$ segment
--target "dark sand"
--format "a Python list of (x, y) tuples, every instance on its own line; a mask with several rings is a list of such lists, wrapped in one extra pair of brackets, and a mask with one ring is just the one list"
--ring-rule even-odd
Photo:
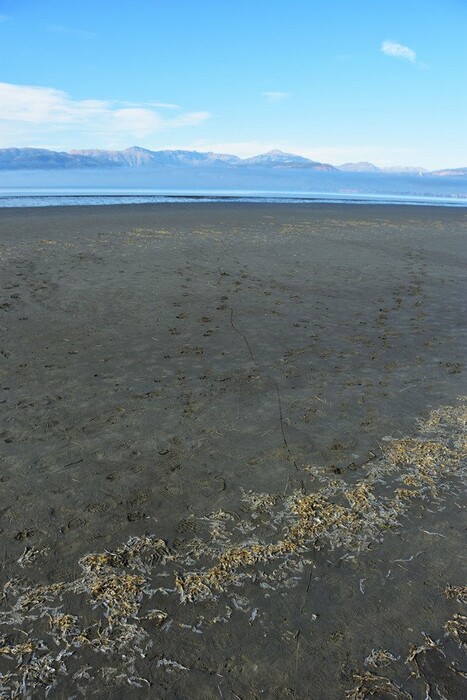
[[(465, 585), (460, 465), (462, 417), (447, 418), (435, 440), (449, 447), (455, 468), (417, 475), (419, 496), (407, 498), (398, 517), (381, 516), (380, 500), (356, 504), (353, 540), (348, 542), (323, 506), (308, 523), (319, 529), (300, 540), (299, 552), (252, 555), (254, 546), (281, 542), (297, 513), (290, 499), (320, 493), (332, 504), (365, 479), (378, 490), (377, 499), (392, 498), (409, 466), (387, 458), (387, 448), (405, 436), (420, 438), (420, 421), (442, 406), (459, 407), (459, 396), (465, 395), (467, 213), (464, 209), (355, 205), (195, 204), (0, 210), (1, 312), (0, 326), (1, 416), (1, 535), (4, 594), (0, 632), (4, 697), (42, 697), (49, 686), (50, 697), (265, 698), (338, 699), (355, 690), (354, 698), (425, 697), (427, 682), (433, 699), (465, 697), (457, 667), (458, 641), (443, 625), (464, 612), (458, 595), (445, 596), (445, 587)], [(248, 551), (241, 565), (224, 569), (218, 588), (206, 577), (199, 597), (189, 595), (188, 574), (210, 572), (223, 553), (236, 554)], [(85, 554), (119, 552), (113, 559), (86, 567)], [(374, 664), (365, 660), (374, 649), (391, 652)], [(128, 551), (146, 541), (144, 556), (136, 560)], [(135, 540), (123, 551), (130, 538), (147, 534), (165, 541)], [(411, 645), (426, 646), (406, 664)], [(441, 644), (446, 658), (422, 636)], [(113, 599), (109, 589), (121, 585)]]

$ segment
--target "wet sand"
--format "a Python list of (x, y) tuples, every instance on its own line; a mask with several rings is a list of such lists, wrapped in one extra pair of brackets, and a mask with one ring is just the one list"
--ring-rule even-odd
[[(4, 697), (41, 697), (51, 687), (51, 697), (276, 698), (410, 697), (423, 698), (429, 683), (433, 699), (465, 697), (464, 677), (454, 669), (467, 635), (460, 588), (465, 585), (463, 470), (465, 466), (465, 396), (467, 213), (464, 209), (363, 205), (197, 204), (0, 210), (1, 489), (2, 603), (0, 660)], [(420, 648), (408, 663), (411, 647)]]

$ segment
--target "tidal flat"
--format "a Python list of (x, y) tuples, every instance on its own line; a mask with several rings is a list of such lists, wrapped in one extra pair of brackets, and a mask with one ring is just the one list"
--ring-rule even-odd
[(221, 698), (322, 700), (384, 698), (459, 700), (466, 696), (467, 593), (465, 543), (465, 473), (467, 449), (466, 321), (467, 209), (359, 204), (171, 203), (162, 204), (0, 210), (1, 534), (0, 697), (64, 697), (200, 699)]

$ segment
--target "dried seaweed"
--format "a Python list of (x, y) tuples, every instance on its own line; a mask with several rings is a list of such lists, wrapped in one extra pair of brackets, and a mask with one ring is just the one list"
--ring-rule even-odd
[(446, 597), (456, 599), (460, 603), (467, 605), (467, 586), (454, 586), (448, 585), (445, 589), (445, 593)]
[(441, 644), (440, 642), (436, 642), (427, 635), (423, 635), (424, 639), (423, 643), (418, 645), (411, 645), (408, 651), (408, 654), (406, 659), (406, 663), (410, 663), (416, 661), (418, 655), (422, 654), (429, 650), (438, 650), (442, 648)]
[[(154, 535), (130, 538), (126, 544), (112, 551), (91, 553), (78, 560), (82, 575), (71, 581), (59, 581), (45, 585), (33, 585), (21, 579), (11, 579), (3, 589), (4, 607), (0, 614), (0, 623), (11, 632), (0, 644), (0, 657), (8, 668), (0, 677), (0, 696), (11, 697), (57, 688), (70, 655), (79, 659), (82, 649), (98, 654), (95, 667), (84, 664), (72, 677), (81, 690), (98, 675), (105, 683), (144, 686), (149, 682), (139, 676), (136, 664), (153, 643), (151, 631), (168, 632), (174, 620), (167, 610), (146, 605), (153, 595), (173, 597), (178, 594), (182, 602), (195, 604), (209, 598), (212, 623), (228, 622), (233, 609), (243, 610), (253, 622), (257, 616), (249, 601), (238, 593), (240, 586), (253, 579), (270, 591), (298, 584), (313, 552), (340, 548), (350, 558), (374, 542), (382, 540), (387, 529), (397, 527), (415, 499), (437, 498), (446, 483), (463, 477), (461, 469), (466, 455), (466, 404), (438, 409), (421, 424), (418, 436), (388, 441), (380, 457), (367, 464), (358, 481), (351, 484), (327, 478), (323, 469), (318, 480), (311, 478), (310, 486), (320, 485), (307, 493), (306, 485), (288, 495), (243, 492), (242, 516), (218, 510), (197, 520), (197, 535), (171, 551), (165, 541)], [(377, 695), (396, 698), (410, 697), (394, 681), (367, 671), (354, 677), (357, 685), (347, 696), (356, 700)], [(467, 618), (457, 614), (444, 625), (449, 637), (463, 647), (467, 640)], [(364, 662), (377, 670), (394, 664), (398, 659), (386, 650), (372, 650)], [(426, 636), (422, 645), (410, 647), (406, 661), (417, 665), (417, 656), (440, 645)], [(158, 667), (161, 673), (185, 670), (183, 662), (166, 659), (160, 651)], [(466, 603), (466, 588), (461, 586), (446, 586), (446, 597)], [(26, 548), (17, 564), (26, 570), (41, 551)], [(73, 608), (73, 600), (90, 604), (87, 620)], [(199, 623), (178, 621), (174, 626), (200, 633)], [(170, 583), (168, 588), (153, 587), (155, 578), (162, 574)], [(112, 654), (114, 666), (102, 667), (102, 653)], [(223, 597), (221, 607), (215, 602)]]
[[(423, 634), (423, 641), (417, 644), (413, 644), (409, 647), (405, 660), (405, 664), (413, 668), (410, 678), (424, 684), (427, 698), (431, 697), (429, 690), (431, 685), (429, 659), (437, 658), (435, 668), (439, 674), (439, 662), (441, 658), (443, 672), (448, 680), (451, 674), (467, 679), (466, 675), (460, 668), (457, 659), (449, 660), (449, 653), (452, 659), (452, 650), (449, 646), (449, 639), (453, 639), (462, 651), (467, 649), (467, 617), (460, 614), (455, 614), (444, 626), (446, 634), (444, 639), (435, 640), (427, 634)], [(347, 697), (353, 700), (365, 700), (374, 696), (401, 698), (412, 697), (399, 687), (390, 676), (395, 676), (394, 669), (387, 668), (385, 672), (388, 676), (378, 676), (372, 673), (355, 674), (356, 687), (347, 693)], [(364, 664), (376, 668), (393, 667), (400, 659), (385, 650), (373, 649), (366, 658)], [(466, 587), (460, 586), (446, 586), (445, 595), (449, 598), (463, 604), (467, 602), (465, 598)]]
[(460, 647), (467, 648), (467, 616), (460, 614), (455, 614), (453, 618), (446, 623), (445, 628), (449, 634), (453, 637)]
[(379, 668), (387, 666), (394, 662), (398, 661), (400, 657), (396, 657), (390, 652), (384, 649), (373, 649), (364, 661), (365, 665), (374, 667), (375, 668)]
[(387, 698), (392, 698), (395, 700), (412, 700), (412, 696), (408, 693), (404, 691), (397, 685), (385, 677), (368, 672), (361, 674), (354, 674), (354, 680), (357, 684), (355, 688), (346, 693), (346, 697), (350, 700), (367, 700), (368, 698), (381, 696)]

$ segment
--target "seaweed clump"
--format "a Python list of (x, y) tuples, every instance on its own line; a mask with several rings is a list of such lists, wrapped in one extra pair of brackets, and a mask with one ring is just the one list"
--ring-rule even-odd
[[(467, 676), (459, 667), (459, 654), (464, 653), (467, 648), (467, 616), (457, 613), (444, 624), (445, 635), (439, 639), (435, 639), (424, 633), (421, 643), (410, 645), (405, 659), (401, 660), (386, 650), (372, 650), (365, 660), (365, 665), (378, 669), (385, 667), (392, 667), (381, 672), (384, 676), (371, 672), (357, 673), (352, 676), (357, 685), (346, 694), (350, 700), (368, 700), (372, 697), (402, 699), (416, 697), (395, 683), (395, 675), (399, 678), (406, 676), (407, 666), (413, 670), (404, 683), (424, 684), (426, 697), (431, 698), (430, 688), (436, 688), (438, 697), (465, 697), (465, 683)], [(445, 597), (466, 605), (465, 593), (467, 589), (463, 586), (446, 586)]]
[[(32, 693), (42, 690), (47, 694), (58, 685), (60, 675), (67, 674), (66, 658), (78, 655), (82, 647), (94, 652), (112, 654), (124, 667), (117, 674), (115, 669), (106, 669), (115, 683), (118, 680), (139, 686), (148, 682), (138, 678), (135, 672), (136, 656), (143, 656), (152, 642), (137, 618), (148, 583), (148, 575), (159, 562), (164, 562), (172, 556), (164, 541), (153, 536), (131, 537), (128, 543), (112, 552), (88, 554), (79, 561), (83, 574), (75, 580), (31, 587), (19, 580), (9, 581), (4, 590), (4, 597), (15, 601), (10, 609), (0, 614), (0, 623), (10, 626), (18, 634), (24, 635), (24, 639), (16, 641), (12, 635), (0, 642), (0, 657), (15, 663), (12, 669), (0, 674), (0, 697), (30, 697)], [(65, 601), (68, 606), (73, 605), (73, 596), (86, 596), (95, 614), (96, 620), (85, 625), (79, 616), (63, 610)], [(75, 674), (77, 685), (91, 678), (92, 666), (85, 666)], [(42, 629), (42, 639), (24, 631), (18, 627), (33, 624)], [(166, 616), (165, 611), (156, 611), (155, 620), (162, 621)], [(48, 627), (44, 630), (42, 621), (48, 619)], [(54, 646), (49, 647), (48, 638), (52, 640)]]
[[(396, 526), (414, 499), (434, 498), (439, 496), (439, 486), (448, 483), (448, 477), (462, 476), (461, 467), (467, 453), (465, 434), (467, 423), (467, 406), (463, 400), (459, 406), (439, 408), (420, 424), (420, 436), (391, 439), (376, 464), (369, 466), (366, 476), (353, 486), (348, 486), (343, 482), (330, 482), (322, 486), (319, 491), (307, 494), (303, 488), (286, 498), (265, 494), (244, 494), (244, 500), (255, 517), (257, 512), (267, 513), (274, 530), (282, 530), (282, 537), (274, 542), (251, 541), (256, 529), (244, 522), (236, 524), (236, 531), (249, 532), (249, 540), (237, 544), (210, 550), (214, 563), (209, 567), (196, 571), (176, 573), (175, 585), (183, 602), (194, 602), (214, 596), (231, 584), (240, 585), (243, 579), (250, 577), (249, 569), (257, 564), (279, 559), (286, 560), (293, 556), (311, 549), (319, 549), (325, 540), (331, 548), (345, 547), (349, 550), (359, 551), (373, 541), (381, 541), (384, 530)], [(203, 555), (209, 555), (209, 548), (204, 547)], [(223, 542), (227, 540), (224, 531)]]
[(370, 672), (365, 672), (362, 674), (354, 674), (353, 678), (356, 683), (356, 687), (346, 693), (346, 697), (350, 700), (368, 700), (368, 698), (375, 697), (386, 700), (412, 700), (412, 696), (408, 693), (404, 691), (397, 685), (387, 678)]
[[(168, 597), (177, 594), (182, 602), (195, 603), (208, 599), (213, 603), (231, 587), (239, 588), (247, 579), (258, 581), (270, 590), (298, 583), (309, 556), (322, 550), (344, 549), (343, 560), (365, 549), (371, 543), (382, 540), (387, 530), (398, 526), (415, 499), (439, 499), (443, 489), (455, 490), (455, 482), (463, 477), (461, 467), (467, 454), (465, 402), (461, 406), (439, 409), (422, 424), (419, 436), (389, 441), (380, 458), (366, 464), (357, 483), (321, 478), (319, 490), (307, 493), (305, 486), (288, 495), (244, 493), (243, 517), (219, 510), (197, 520), (207, 525), (207, 532), (183, 543), (172, 552), (164, 541), (153, 534), (130, 538), (126, 544), (110, 552), (90, 553), (79, 560), (81, 575), (74, 580), (34, 586), (21, 579), (11, 579), (4, 587), (0, 624), (10, 632), (0, 643), (0, 660), (7, 668), (0, 676), (0, 697), (30, 697), (34, 692), (50, 693), (70, 668), (69, 657), (74, 657), (73, 666), (87, 660), (71, 677), (80, 693), (96, 679), (113, 684), (123, 683), (141, 687), (150, 683), (137, 675), (137, 659), (144, 657), (153, 643), (154, 630), (168, 631), (174, 621), (167, 610), (143, 608), (145, 601), (157, 593)], [(355, 675), (356, 686), (347, 697), (358, 700), (368, 697), (407, 698), (406, 692), (392, 678), (385, 678), (381, 669), (403, 662), (386, 650), (373, 650), (364, 663), (375, 670)], [(410, 647), (406, 661), (421, 675), (422, 660), (429, 655), (443, 652), (439, 643), (426, 636), (422, 645)], [(467, 642), (467, 617), (457, 613), (445, 625), (445, 638), (463, 649)], [(446, 596), (464, 604), (467, 599), (465, 586), (446, 586)], [(178, 662), (160, 657), (156, 667), (170, 671), (188, 669)], [(17, 562), (20, 567), (31, 565), (40, 552), (26, 550)], [(110, 655), (115, 666), (106, 666), (92, 661), (94, 653)], [(150, 587), (157, 576), (167, 577), (173, 587)], [(177, 621), (174, 626), (200, 633), (199, 625)], [(236, 597), (232, 601), (246, 611), (250, 601)], [(230, 613), (213, 616), (213, 621), (227, 621)], [(85, 616), (81, 611), (83, 598), (90, 606)]]

